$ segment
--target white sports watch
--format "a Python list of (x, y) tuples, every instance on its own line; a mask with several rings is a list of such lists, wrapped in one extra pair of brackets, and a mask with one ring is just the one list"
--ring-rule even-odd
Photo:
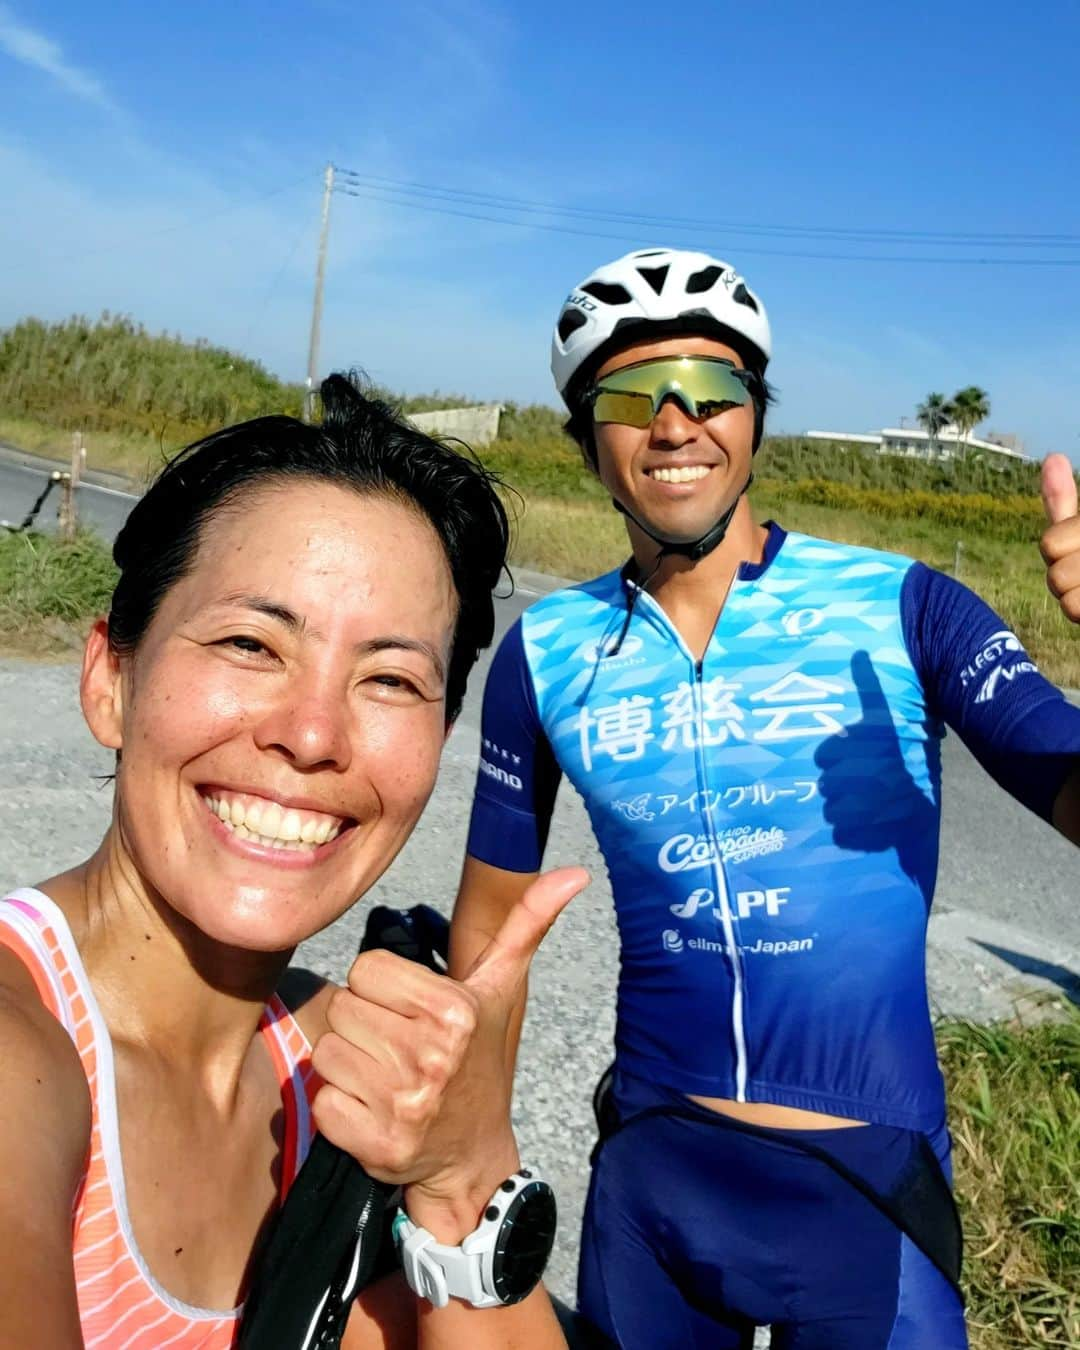
[(413, 1224), (404, 1210), (400, 1208), (392, 1226), (408, 1286), (438, 1309), (445, 1306), (453, 1296), (479, 1308), (513, 1304), (525, 1298), (541, 1279), (554, 1241), (557, 1213), (554, 1192), (536, 1168), (523, 1167), (500, 1185), (484, 1210), (479, 1226), (456, 1247), (439, 1243), (430, 1232)]

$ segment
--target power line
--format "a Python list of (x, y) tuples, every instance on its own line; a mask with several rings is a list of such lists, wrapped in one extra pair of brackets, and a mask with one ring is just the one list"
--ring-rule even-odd
[[(808, 260), (965, 266), (1080, 267), (1080, 258), (976, 257), (829, 252), (764, 248), (755, 244), (749, 245), (737, 244), (739, 253)], [(335, 192), (410, 209), (520, 228), (641, 244), (640, 235), (586, 229), (534, 219), (514, 219), (393, 195), (391, 189), (354, 187), (335, 186)], [(668, 240), (679, 247), (703, 250), (716, 249), (716, 242), (699, 240)]]
[(530, 199), (396, 179), (337, 168), (338, 176), (360, 189), (387, 191), (454, 204), (530, 214), (537, 213), (558, 216), (575, 216), (601, 223), (613, 222), (648, 225), (666, 229), (703, 229), (708, 231), (798, 237), (826, 238), (847, 241), (876, 242), (891, 240), (959, 246), (1067, 247), (1080, 245), (1080, 234), (1020, 232), (955, 232), (774, 224), (740, 221), (715, 221), (698, 218), (661, 217), (634, 212), (599, 210), (595, 208)]

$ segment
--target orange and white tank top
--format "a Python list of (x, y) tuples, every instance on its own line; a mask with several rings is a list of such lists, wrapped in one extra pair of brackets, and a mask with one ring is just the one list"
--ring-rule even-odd
[[(82, 1332), (86, 1350), (224, 1350), (234, 1344), (241, 1309), (209, 1310), (189, 1305), (169, 1294), (152, 1275), (136, 1243), (128, 1211), (119, 1137), (112, 1043), (64, 915), (54, 902), (35, 889), (18, 889), (0, 901), (0, 943), (14, 952), (30, 972), (42, 1001), (65, 1027), (78, 1051), (88, 1083), (92, 1105), (92, 1132), (85, 1170), (73, 1204), (73, 1254)], [(284, 1004), (275, 996), (266, 1007), (258, 1027), (273, 1061), (281, 1088), (285, 1124), (282, 1165), (282, 1199), (306, 1156), (314, 1130), (309, 1107), (319, 1083), (311, 1065), (311, 1046)]]

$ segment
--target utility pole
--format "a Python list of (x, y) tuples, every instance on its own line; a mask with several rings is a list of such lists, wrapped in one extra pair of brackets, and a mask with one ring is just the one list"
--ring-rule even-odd
[(309, 423), (313, 420), (314, 399), (318, 380), (318, 371), (320, 336), (331, 196), (334, 184), (334, 164), (328, 163), (325, 171), (321, 223), (309, 348), (307, 386), (304, 407), (304, 420)]

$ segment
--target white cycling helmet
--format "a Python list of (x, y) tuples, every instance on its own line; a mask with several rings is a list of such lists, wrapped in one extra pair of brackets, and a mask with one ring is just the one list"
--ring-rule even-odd
[(684, 334), (709, 334), (713, 332), (737, 348), (748, 348), (743, 358), (763, 372), (771, 354), (770, 328), (764, 305), (729, 264), (704, 253), (667, 249), (637, 250), (595, 271), (568, 295), (561, 309), (553, 337), (551, 367), (559, 393), (569, 405), (587, 377), (600, 366), (611, 352), (642, 338)]

